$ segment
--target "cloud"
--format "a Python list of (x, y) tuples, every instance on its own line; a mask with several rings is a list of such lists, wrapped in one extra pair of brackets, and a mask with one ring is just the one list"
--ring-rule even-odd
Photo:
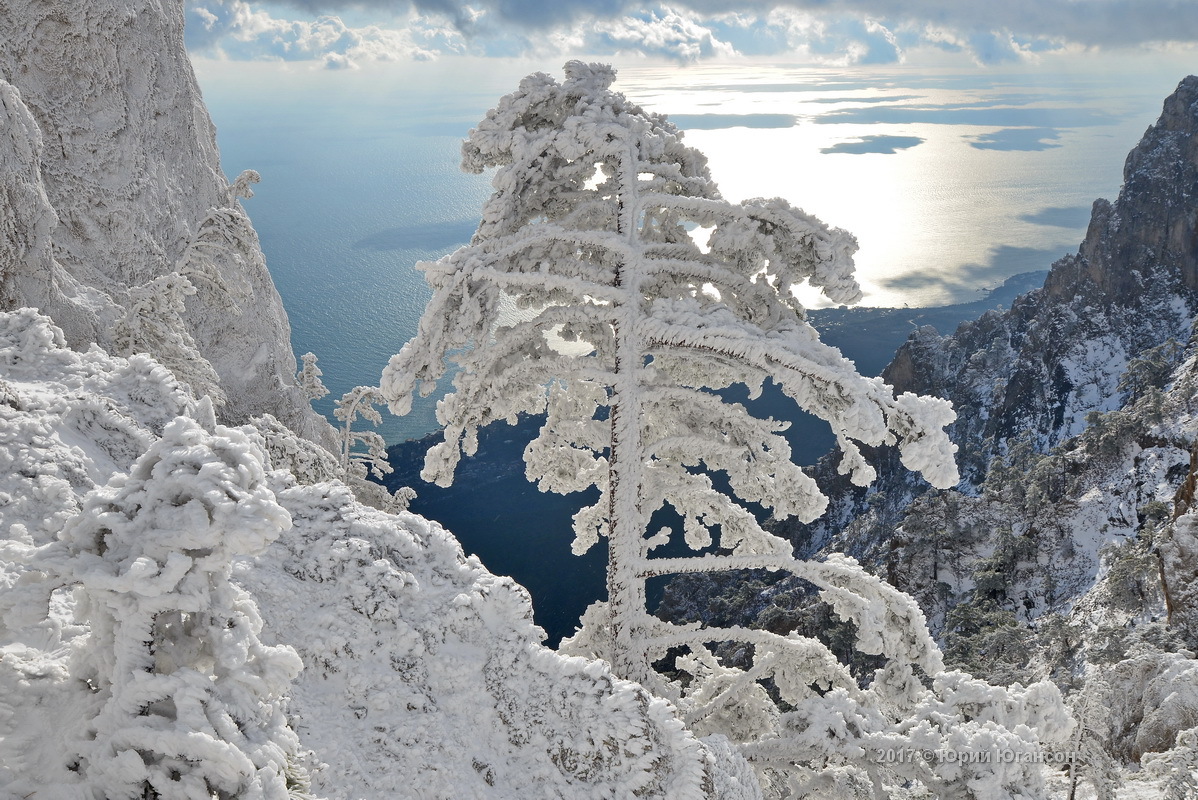
[(784, 42), (784, 51), (818, 62), (841, 65), (897, 63), (903, 61), (903, 52), (895, 32), (877, 20), (842, 16), (832, 18), (807, 12), (781, 8), (770, 10), (759, 22), (739, 16), (734, 19), (748, 35)]
[(703, 58), (732, 56), (736, 52), (733, 46), (717, 37), (711, 28), (706, 27), (668, 8), (663, 8), (660, 14), (651, 12), (643, 15), (622, 17), (598, 22), (593, 33), (585, 39), (592, 52), (637, 52), (647, 55), (657, 55), (684, 62), (692, 62)]
[[(1057, 39), (1093, 46), (1131, 45), (1153, 42), (1198, 40), (1198, 14), (1194, 14), (1192, 0), (996, 0), (992, 2), (961, 2), (957, 0), (841, 0), (835, 4), (822, 0), (684, 0), (673, 4), (709, 19), (725, 14), (761, 18), (776, 10), (805, 13), (827, 19), (833, 14), (888, 22), (887, 27), (904, 26), (929, 27), (956, 32), (955, 36), (963, 41), (989, 33), (1039, 39)], [(644, 6), (631, 0), (388, 0), (283, 0), (286, 4), (310, 13), (330, 13), (356, 7), (405, 14), (410, 8), (452, 19), (468, 17), (471, 9), (484, 11), (503, 22), (529, 29), (548, 29), (585, 20), (610, 19), (637, 14)], [(993, 42), (978, 42), (979, 47), (993, 46)]]
[(938, 286), (946, 296), (964, 297), (981, 286), (996, 286), (1013, 276), (1046, 269), (1054, 262), (1068, 252), (1066, 248), (1044, 249), (1006, 245), (1000, 245), (988, 251), (986, 263), (967, 264), (948, 272), (933, 270), (920, 270), (880, 279), (878, 283), (889, 289), (927, 289)]
[[(982, 65), (1033, 59), (1040, 53), (1066, 49), (1131, 47), (1167, 42), (1198, 43), (1198, 18), (1191, 0), (991, 0), (987, 3), (945, 0), (673, 0), (669, 6), (637, 4), (630, 0), (276, 0), (268, 5), (256, 0), (188, 0), (188, 43), (193, 49), (218, 51), (232, 58), (316, 58), (350, 64), (366, 59), (421, 58), (445, 51), (492, 55), (581, 51), (597, 54), (631, 51), (686, 61), (730, 55), (791, 55), (834, 64), (897, 63), (918, 47), (964, 54)], [(376, 25), (353, 27), (336, 15), (384, 20)]]
[(321, 16), (313, 20), (286, 20), (277, 18), (243, 0), (193, 0), (186, 8), (186, 35), (188, 47), (194, 52), (217, 55), (236, 60), (273, 59), (288, 61), (314, 60), (331, 69), (354, 69), (363, 61), (421, 60), (435, 57), (438, 53), (460, 50), (464, 47), (462, 35), (451, 27), (444, 25), (416, 24), (401, 30), (373, 25), (352, 28), (336, 16)]

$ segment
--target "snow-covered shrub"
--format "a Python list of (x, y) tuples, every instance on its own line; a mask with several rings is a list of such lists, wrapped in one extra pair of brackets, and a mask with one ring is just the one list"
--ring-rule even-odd
[(1141, 759), (1145, 774), (1160, 780), (1161, 800), (1192, 800), (1198, 796), (1198, 726), (1179, 732), (1172, 749), (1160, 754), (1147, 754)]
[(43, 551), (39, 562), (63, 583), (78, 585), (76, 614), (90, 626), (71, 661), (71, 675), (88, 686), (101, 705), (73, 767), (94, 790), (107, 798), (286, 798), (286, 776), (298, 742), (284, 715), (284, 697), (301, 664), (292, 648), (265, 645), (257, 638), (263, 626), (252, 597), (230, 582), (233, 559), (262, 552), (291, 522), (268, 487), (260, 449), (243, 431), (220, 428), (212, 435), (187, 417), (173, 421), (126, 475), (120, 474), (86, 496), (80, 514), (66, 525), (58, 543)]
[(752, 769), (725, 740), (697, 737), (686, 729), (669, 703), (614, 675), (605, 663), (559, 655), (539, 645), (545, 633), (534, 625), (528, 594), (510, 579), (489, 575), (440, 525), (408, 513), (390, 515), (363, 508), (345, 486), (329, 483), (275, 489), (294, 524), (263, 559), (238, 567), (237, 580), (254, 594), (272, 634), (295, 645), (306, 666), (294, 685), (290, 713), (304, 746), (312, 748), (327, 766), (313, 773), (314, 790), (332, 797), (416, 800), (493, 800), (497, 798), (596, 800), (643, 797), (681, 800), (760, 800)]
[(344, 478), (344, 474), (338, 458), (321, 446), (297, 435), (270, 414), (250, 419), (250, 423), (264, 439), (271, 468), (289, 471), (299, 483), (308, 484)]
[(1112, 666), (1105, 672), (1114, 691), (1109, 709), (1113, 753), (1124, 762), (1138, 761), (1146, 754), (1163, 752), (1171, 748), (1180, 732), (1198, 726), (1198, 664), (1189, 653), (1172, 653), (1150, 652), (1131, 657)]
[[(718, 732), (731, 738), (758, 769), (767, 797), (871, 798), (889, 798), (895, 787), (919, 785), (936, 798), (1038, 798), (1046, 796), (1040, 766), (1065, 742), (1073, 723), (1054, 684), (995, 686), (957, 671), (945, 671), (940, 653), (915, 602), (843, 556), (833, 556), (823, 563), (794, 563), (789, 570), (817, 587), (824, 601), (855, 631), (855, 650), (878, 657), (884, 665), (863, 679), (853, 674), (821, 641), (793, 633), (784, 637), (756, 629), (726, 630), (694, 627), (681, 633), (662, 624), (653, 641), (660, 646), (686, 644), (692, 654), (676, 659), (675, 670), (686, 675), (664, 690), (684, 712), (684, 719), (697, 733)], [(729, 667), (713, 656), (709, 640), (720, 633), (751, 644), (754, 650), (747, 669)], [(587, 634), (593, 624), (562, 648), (600, 656), (610, 641)]]
[(183, 319), (186, 308), (186, 298), (195, 295), (197, 291), (191, 280), (176, 271), (128, 289), (124, 298), (124, 314), (117, 327), (116, 348), (121, 354), (151, 353), (174, 373), (197, 397), (210, 396), (218, 407), (227, 401), (215, 368), (201, 354)]
[(115, 349), (122, 354), (148, 352), (166, 366), (199, 397), (208, 396), (216, 406), (223, 406), (227, 401), (217, 370), (201, 353), (185, 318), (187, 298), (203, 293), (225, 313), (242, 314), (239, 302), (251, 296), (252, 292), (243, 276), (247, 260), (261, 260), (256, 234), (236, 198), (253, 196), (248, 186), (259, 181), (257, 172), (246, 170), (230, 186), (229, 205), (209, 210), (184, 248), (172, 271), (125, 290), (116, 298), (124, 308), (115, 330)]
[[(265, 474), (265, 482), (293, 525), (261, 554), (234, 558), (232, 579), (254, 597), (224, 593), (222, 570), (209, 571), (213, 597), (234, 603), (191, 652), (238, 662), (224, 645), (241, 641), (245, 655), (261, 654), (238, 673), (246, 679), (273, 665), (273, 673), (247, 689), (264, 690), (293, 667), (249, 639), (254, 605), (263, 619), (261, 642), (293, 644), (306, 667), (290, 684), (287, 716), (310, 756), (271, 758), (261, 779), (303, 798), (304, 767), (310, 771), (313, 795), (397, 800), (602, 799), (627, 796), (632, 785), (648, 796), (710, 800), (760, 800), (752, 769), (723, 739), (701, 740), (685, 730), (671, 705), (612, 675), (606, 665), (562, 657), (542, 647), (526, 593), (510, 580), (492, 576), (441, 527), (410, 514), (388, 515), (363, 506), (346, 487), (334, 481), (302, 486), (280, 469)], [(193, 597), (124, 595), (113, 588), (124, 581), (151, 592), (164, 587), (184, 559), (194, 559), (177, 587), (195, 589), (216, 560), (253, 546), (242, 533), (258, 529), (259, 542), (273, 533), (254, 521), (262, 514), (286, 522), (261, 487), (256, 434), (203, 436), (190, 424), (172, 426), (175, 416), (202, 411), (162, 366), (145, 356), (114, 358), (97, 349), (73, 352), (47, 318), (28, 310), (0, 314), (0, 376), (19, 402), (0, 406), (0, 797), (120, 797), (110, 772), (88, 772), (84, 755), (100, 760), (96, 721), (107, 707), (105, 733), (161, 724), (160, 751), (178, 743), (166, 702), (153, 703), (143, 718), (110, 706), (115, 693), (133, 702), (155, 681), (186, 680), (182, 675), (138, 672), (138, 666), (167, 654), (184, 655), (177, 639), (147, 658), (145, 611), (155, 604), (178, 607)], [(245, 510), (246, 522), (221, 535), (210, 559), (196, 559), (194, 530), (175, 524), (183, 539), (166, 530), (137, 530), (125, 512), (174, 478), (163, 452), (147, 478), (137, 457), (163, 434), (201, 470), (192, 480), (221, 513)], [(214, 730), (242, 737), (252, 762), (282, 751), (261, 739), (270, 721), (231, 726), (233, 700), (247, 696), (244, 684), (208, 680), (201, 692), (181, 693), (184, 713), (201, 703), (208, 712), (183, 744), (231, 756), (183, 765), (195, 772), (227, 767), (241, 760), (211, 738)], [(217, 454), (230, 449), (211, 440), (232, 436), (231, 451), (246, 448), (236, 476), (199, 445), (183, 447), (193, 435)], [(84, 541), (70, 550), (57, 537), (94, 490), (87, 513), (100, 515), (100, 523), (70, 522)], [(118, 643), (131, 672), (122, 684), (99, 674), (104, 664), (115, 664)], [(113, 548), (101, 555), (82, 547), (106, 523)], [(97, 601), (81, 590), (72, 598), (75, 571), (87, 572)], [(96, 651), (89, 619), (100, 620), (110, 651)], [(158, 516), (189, 515), (195, 499), (183, 506), (162, 505)], [(134, 472), (98, 490), (115, 472)], [(135, 518), (149, 525), (149, 509), (139, 508)], [(79, 603), (89, 604), (77, 621), (73, 612)], [(201, 427), (215, 432), (210, 412)]]
[(392, 493), (381, 485), (368, 479), (370, 474), (379, 479), (393, 471), (388, 460), (385, 440), (375, 431), (353, 431), (353, 423), (360, 417), (376, 425), (383, 419), (375, 406), (383, 401), (376, 387), (358, 386), (346, 393), (336, 403), (334, 414), (343, 424), (340, 434), (340, 461), (342, 478), (358, 495), (362, 502), (384, 511), (395, 512), (406, 510), (417, 494), (409, 487), (401, 487)]
[(302, 355), (302, 367), (296, 376), (296, 383), (310, 400), (316, 400), (328, 395), (329, 391), (320, 379), (323, 373), (317, 365), (318, 358), (314, 353), (309, 352)]

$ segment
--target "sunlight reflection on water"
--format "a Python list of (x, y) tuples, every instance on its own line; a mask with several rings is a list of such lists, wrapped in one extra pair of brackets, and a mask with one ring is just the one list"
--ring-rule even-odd
[[(688, 142), (704, 152), (726, 198), (779, 195), (857, 236), (860, 246), (856, 261), (867, 305), (931, 305), (971, 300), (1015, 273), (1046, 268), (1055, 258), (1075, 250), (1085, 230), (1085, 215), (1076, 213), (1100, 196), (1113, 197), (1119, 186), (1122, 162), (1177, 78), (1161, 77), (1157, 89), (1118, 87), (1074, 81), (1063, 75), (968, 76), (915, 71), (877, 72), (854, 77), (830, 70), (751, 69), (696, 72), (685, 86), (663, 70), (624, 71), (620, 87), (655, 111), (680, 113), (683, 124), (716, 98), (723, 127), (709, 124), (687, 133)], [(1038, 224), (1025, 218), (1048, 209), (1073, 209), (1069, 225)], [(796, 116), (795, 126), (760, 128), (754, 121), (784, 114)]]

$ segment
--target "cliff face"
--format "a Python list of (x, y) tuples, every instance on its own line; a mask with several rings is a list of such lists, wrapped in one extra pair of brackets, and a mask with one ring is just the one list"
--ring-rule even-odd
[(1056, 444), (1083, 429), (1087, 412), (1116, 409), (1120, 402), (1119, 380), (1131, 359), (1171, 338), (1185, 342), (1198, 304), (1198, 77), (1191, 76), (1166, 100), (1162, 115), (1127, 158), (1122, 189), (1116, 201), (1096, 200), (1087, 234), (1077, 253), (1054, 264), (1043, 288), (1020, 297), (1006, 314), (991, 313), (943, 338), (928, 329), (917, 332), (900, 350), (883, 375), (899, 391), (932, 392), (952, 399), (959, 415), (953, 440), (963, 444), (967, 478), (980, 479), (993, 444), (1027, 434), (1043, 446)]
[[(6, 135), (0, 138), (5, 193), (17, 202), (4, 212), (8, 229), (25, 231), (20, 239), (6, 238), (0, 256), (4, 308), (33, 305), (52, 315), (76, 349), (93, 342), (111, 348), (123, 291), (173, 271), (184, 253), (205, 237), (222, 239), (222, 249), (209, 248), (212, 266), (236, 296), (201, 291), (187, 301), (186, 324), (201, 354), (214, 365), (229, 402), (220, 415), (233, 422), (267, 411), (309, 436), (318, 436), (321, 425), (292, 383), (296, 367), (287, 318), (250, 225), (220, 227), (209, 217), (214, 210), (241, 214), (235, 194), (221, 172), (213, 127), (205, 109), (183, 44), (183, 4), (158, 0), (107, 0), (91, 3), (51, 0), (33, 3), (6, 3), (0, 19), (0, 83)], [(14, 214), (38, 219), (12, 220)], [(246, 313), (231, 312), (233, 302)]]
[(1099, 296), (1117, 300), (1139, 291), (1140, 277), (1160, 268), (1177, 277), (1187, 289), (1198, 289), (1198, 135), (1198, 77), (1192, 76), (1182, 81), (1175, 93), (1165, 100), (1161, 117), (1147, 132), (1125, 162), (1123, 187), (1114, 206), (1101, 199), (1095, 203), (1089, 229), (1072, 269), (1056, 269), (1045, 284), (1046, 293), (1062, 302), (1090, 287)]

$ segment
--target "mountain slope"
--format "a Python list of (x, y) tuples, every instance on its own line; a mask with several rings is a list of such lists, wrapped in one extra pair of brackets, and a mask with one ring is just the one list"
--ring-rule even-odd
[[(944, 338), (921, 330), (900, 350), (882, 376), (899, 391), (932, 391), (953, 400), (959, 415), (956, 440), (974, 446), (990, 441), (991, 447), (1016, 436), (1031, 435), (1042, 445), (1054, 445), (1082, 430), (1087, 412), (1112, 410), (1121, 404), (1120, 377), (1132, 357), (1171, 338), (1186, 341), (1198, 301), (1198, 77), (1191, 76), (1165, 101), (1162, 115), (1126, 158), (1123, 186), (1116, 201), (1096, 200), (1087, 234), (1077, 253), (1054, 263), (1042, 289), (1021, 296), (1005, 314), (990, 314)], [(971, 466), (976, 478), (988, 452), (985, 446)]]
[[(985, 479), (990, 461), (1016, 439), (1026, 440), (1039, 452), (1060, 444), (1085, 429), (1087, 413), (1117, 410), (1135, 392), (1132, 385), (1120, 386), (1120, 380), (1136, 357), (1170, 341), (1187, 342), (1198, 305), (1198, 292), (1194, 285), (1198, 246), (1198, 77), (1187, 77), (1164, 105), (1164, 112), (1126, 159), (1125, 182), (1115, 203), (1096, 200), (1088, 233), (1077, 254), (1055, 262), (1042, 287), (1018, 297), (1006, 312), (990, 311), (945, 336), (926, 326), (913, 333), (881, 375), (896, 389), (950, 398), (959, 418), (950, 428), (963, 478), (961, 490), (973, 494)], [(828, 454), (818, 469), (820, 482), (835, 501), (823, 518), (808, 526), (786, 526), (800, 553), (815, 553), (852, 520), (868, 512), (881, 530), (892, 531), (909, 503), (928, 488), (901, 467), (892, 452), (883, 450), (873, 453), (880, 479), (866, 493), (835, 473), (839, 454)], [(1166, 347), (1170, 360), (1169, 369), (1180, 363), (1181, 348)]]

